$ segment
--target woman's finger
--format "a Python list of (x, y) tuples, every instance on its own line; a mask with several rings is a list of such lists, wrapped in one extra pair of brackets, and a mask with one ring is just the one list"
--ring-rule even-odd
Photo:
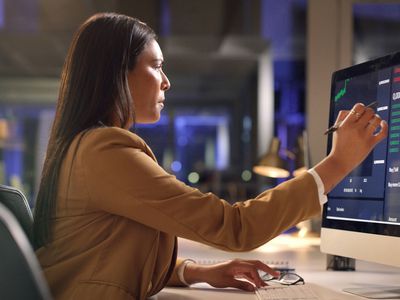
[(344, 121), (346, 117), (350, 114), (350, 111), (348, 110), (343, 110), (339, 111), (339, 112), (334, 125), (336, 125)]
[(374, 135), (373, 140), (374, 144), (376, 144), (378, 143), (387, 136), (388, 132), (388, 125), (386, 121), (384, 120), (383, 119), (380, 123), (380, 131), (379, 131)]
[(369, 121), (374, 117), (375, 113), (375, 111), (371, 108), (365, 108), (364, 112), (360, 118), (359, 117), (358, 124), (363, 128), (368, 125)]
[(238, 263), (237, 261), (237, 266), (235, 267), (234, 274), (235, 277), (242, 277), (244, 276), (258, 287), (263, 285), (264, 281), (261, 278), (257, 270), (256, 264), (255, 261), (239, 261)]
[(265, 284), (265, 283), (260, 276), (257, 270), (258, 269), (252, 268), (254, 269), (249, 270), (249, 277), (250, 277), (252, 282), (258, 287), (266, 285)]
[[(257, 277), (260, 277), (254, 274), (247, 273), (243, 273), (237, 278), (244, 278), (255, 285), (256, 287), (260, 287), (265, 286), (268, 284), (260, 278)], [(259, 273), (257, 272), (256, 272), (257, 274)]]
[(380, 125), (380, 124), (382, 120), (379, 116), (375, 114), (369, 121), (366, 126), (367, 132), (369, 134), (373, 134)]
[(258, 287), (267, 285), (265, 283), (265, 282), (261, 277), (257, 270), (253, 267), (248, 269), (247, 272), (242, 273), (241, 275)]
[(272, 268), (258, 260), (254, 261), (254, 263), (256, 268), (270, 274), (275, 277), (279, 277), (280, 276), (280, 272)]
[(255, 268), (254, 267), (251, 271), (251, 275), (257, 283), (258, 281), (261, 286), (262, 286), (266, 285), (265, 281), (262, 279), (258, 271), (259, 270), (260, 270), (273, 276), (274, 277), (278, 277), (280, 276), (280, 272), (270, 267), (262, 262), (258, 260), (253, 260), (255, 261), (251, 261), (251, 262)]
[(254, 285), (247, 281), (241, 280), (234, 280), (231, 284), (230, 286), (243, 290), (252, 292), (256, 290), (255, 289)]
[(354, 123), (355, 122), (359, 121), (359, 120), (363, 115), (365, 111), (365, 105), (361, 103), (356, 103), (350, 111), (346, 119)]
[(234, 276), (240, 277), (244, 276), (258, 287), (267, 285), (266, 284), (259, 274), (258, 270), (268, 273), (277, 278), (281, 273), (271, 268), (267, 265), (258, 260), (236, 260), (231, 263), (235, 265), (234, 270)]

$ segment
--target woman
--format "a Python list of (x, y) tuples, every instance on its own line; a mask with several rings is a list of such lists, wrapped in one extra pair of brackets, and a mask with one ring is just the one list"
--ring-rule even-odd
[[(254, 249), (300, 221), (319, 213), (326, 193), (365, 158), (375, 144), (386, 136), (387, 124), (362, 104), (357, 104), (350, 113), (341, 111), (337, 121), (343, 121), (335, 134), (332, 152), (309, 172), (261, 194), (254, 199), (231, 205), (212, 194), (205, 194), (182, 183), (159, 167), (150, 149), (142, 139), (128, 130), (136, 123), (152, 123), (158, 121), (170, 83), (162, 70), (163, 56), (152, 30), (142, 22), (130, 17), (114, 14), (99, 14), (90, 18), (80, 27), (73, 40), (63, 69), (58, 103), (49, 143), (35, 210), (34, 239), (38, 256), (53, 294), (58, 299), (143, 299), (155, 294), (167, 285), (182, 285), (203, 281), (217, 287), (235, 287), (247, 290), (254, 290), (252, 283), (236, 280), (236, 276), (245, 277), (257, 287), (264, 285), (257, 272), (258, 268), (277, 276), (275, 271), (260, 262), (237, 260), (210, 266), (203, 266), (176, 259), (177, 235), (226, 250), (243, 251)], [(382, 128), (374, 135), (376, 127)], [(350, 140), (354, 147), (347, 147)]]

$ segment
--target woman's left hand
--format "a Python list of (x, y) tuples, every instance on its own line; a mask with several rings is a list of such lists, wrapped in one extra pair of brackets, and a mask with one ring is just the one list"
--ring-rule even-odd
[(261, 287), (267, 285), (261, 278), (258, 272), (260, 270), (270, 274), (277, 278), (280, 273), (271, 268), (267, 265), (258, 260), (248, 260), (236, 259), (233, 260), (211, 265), (201, 265), (193, 263), (187, 265), (184, 272), (185, 281), (190, 284), (198, 282), (205, 282), (215, 287), (219, 288), (232, 287), (247, 291), (254, 291), (256, 287)]

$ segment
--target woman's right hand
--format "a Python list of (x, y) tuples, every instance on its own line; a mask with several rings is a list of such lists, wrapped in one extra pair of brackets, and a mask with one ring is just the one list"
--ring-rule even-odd
[(349, 111), (340, 111), (335, 124), (340, 124), (337, 130), (333, 135), (333, 142), (331, 151), (327, 157), (314, 167), (325, 186), (325, 193), (327, 193), (366, 158), (375, 145), (387, 136), (388, 128), (388, 124), (376, 114), (373, 109), (365, 107), (362, 103), (358, 103)]

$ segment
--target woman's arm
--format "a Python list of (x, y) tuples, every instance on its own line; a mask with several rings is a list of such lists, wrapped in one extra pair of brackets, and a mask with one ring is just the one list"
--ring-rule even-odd
[(254, 199), (247, 201), (231, 204), (211, 193), (204, 193), (181, 182), (161, 168), (147, 152), (143, 141), (128, 131), (115, 128), (100, 128), (88, 133), (82, 141), (76, 159), (76, 164), (81, 164), (83, 176), (89, 196), (88, 209), (97, 209), (128, 218), (154, 229), (230, 251), (248, 251), (258, 247), (295, 224), (320, 212), (317, 189), (313, 177), (307, 172), (272, 189), (263, 192)]

